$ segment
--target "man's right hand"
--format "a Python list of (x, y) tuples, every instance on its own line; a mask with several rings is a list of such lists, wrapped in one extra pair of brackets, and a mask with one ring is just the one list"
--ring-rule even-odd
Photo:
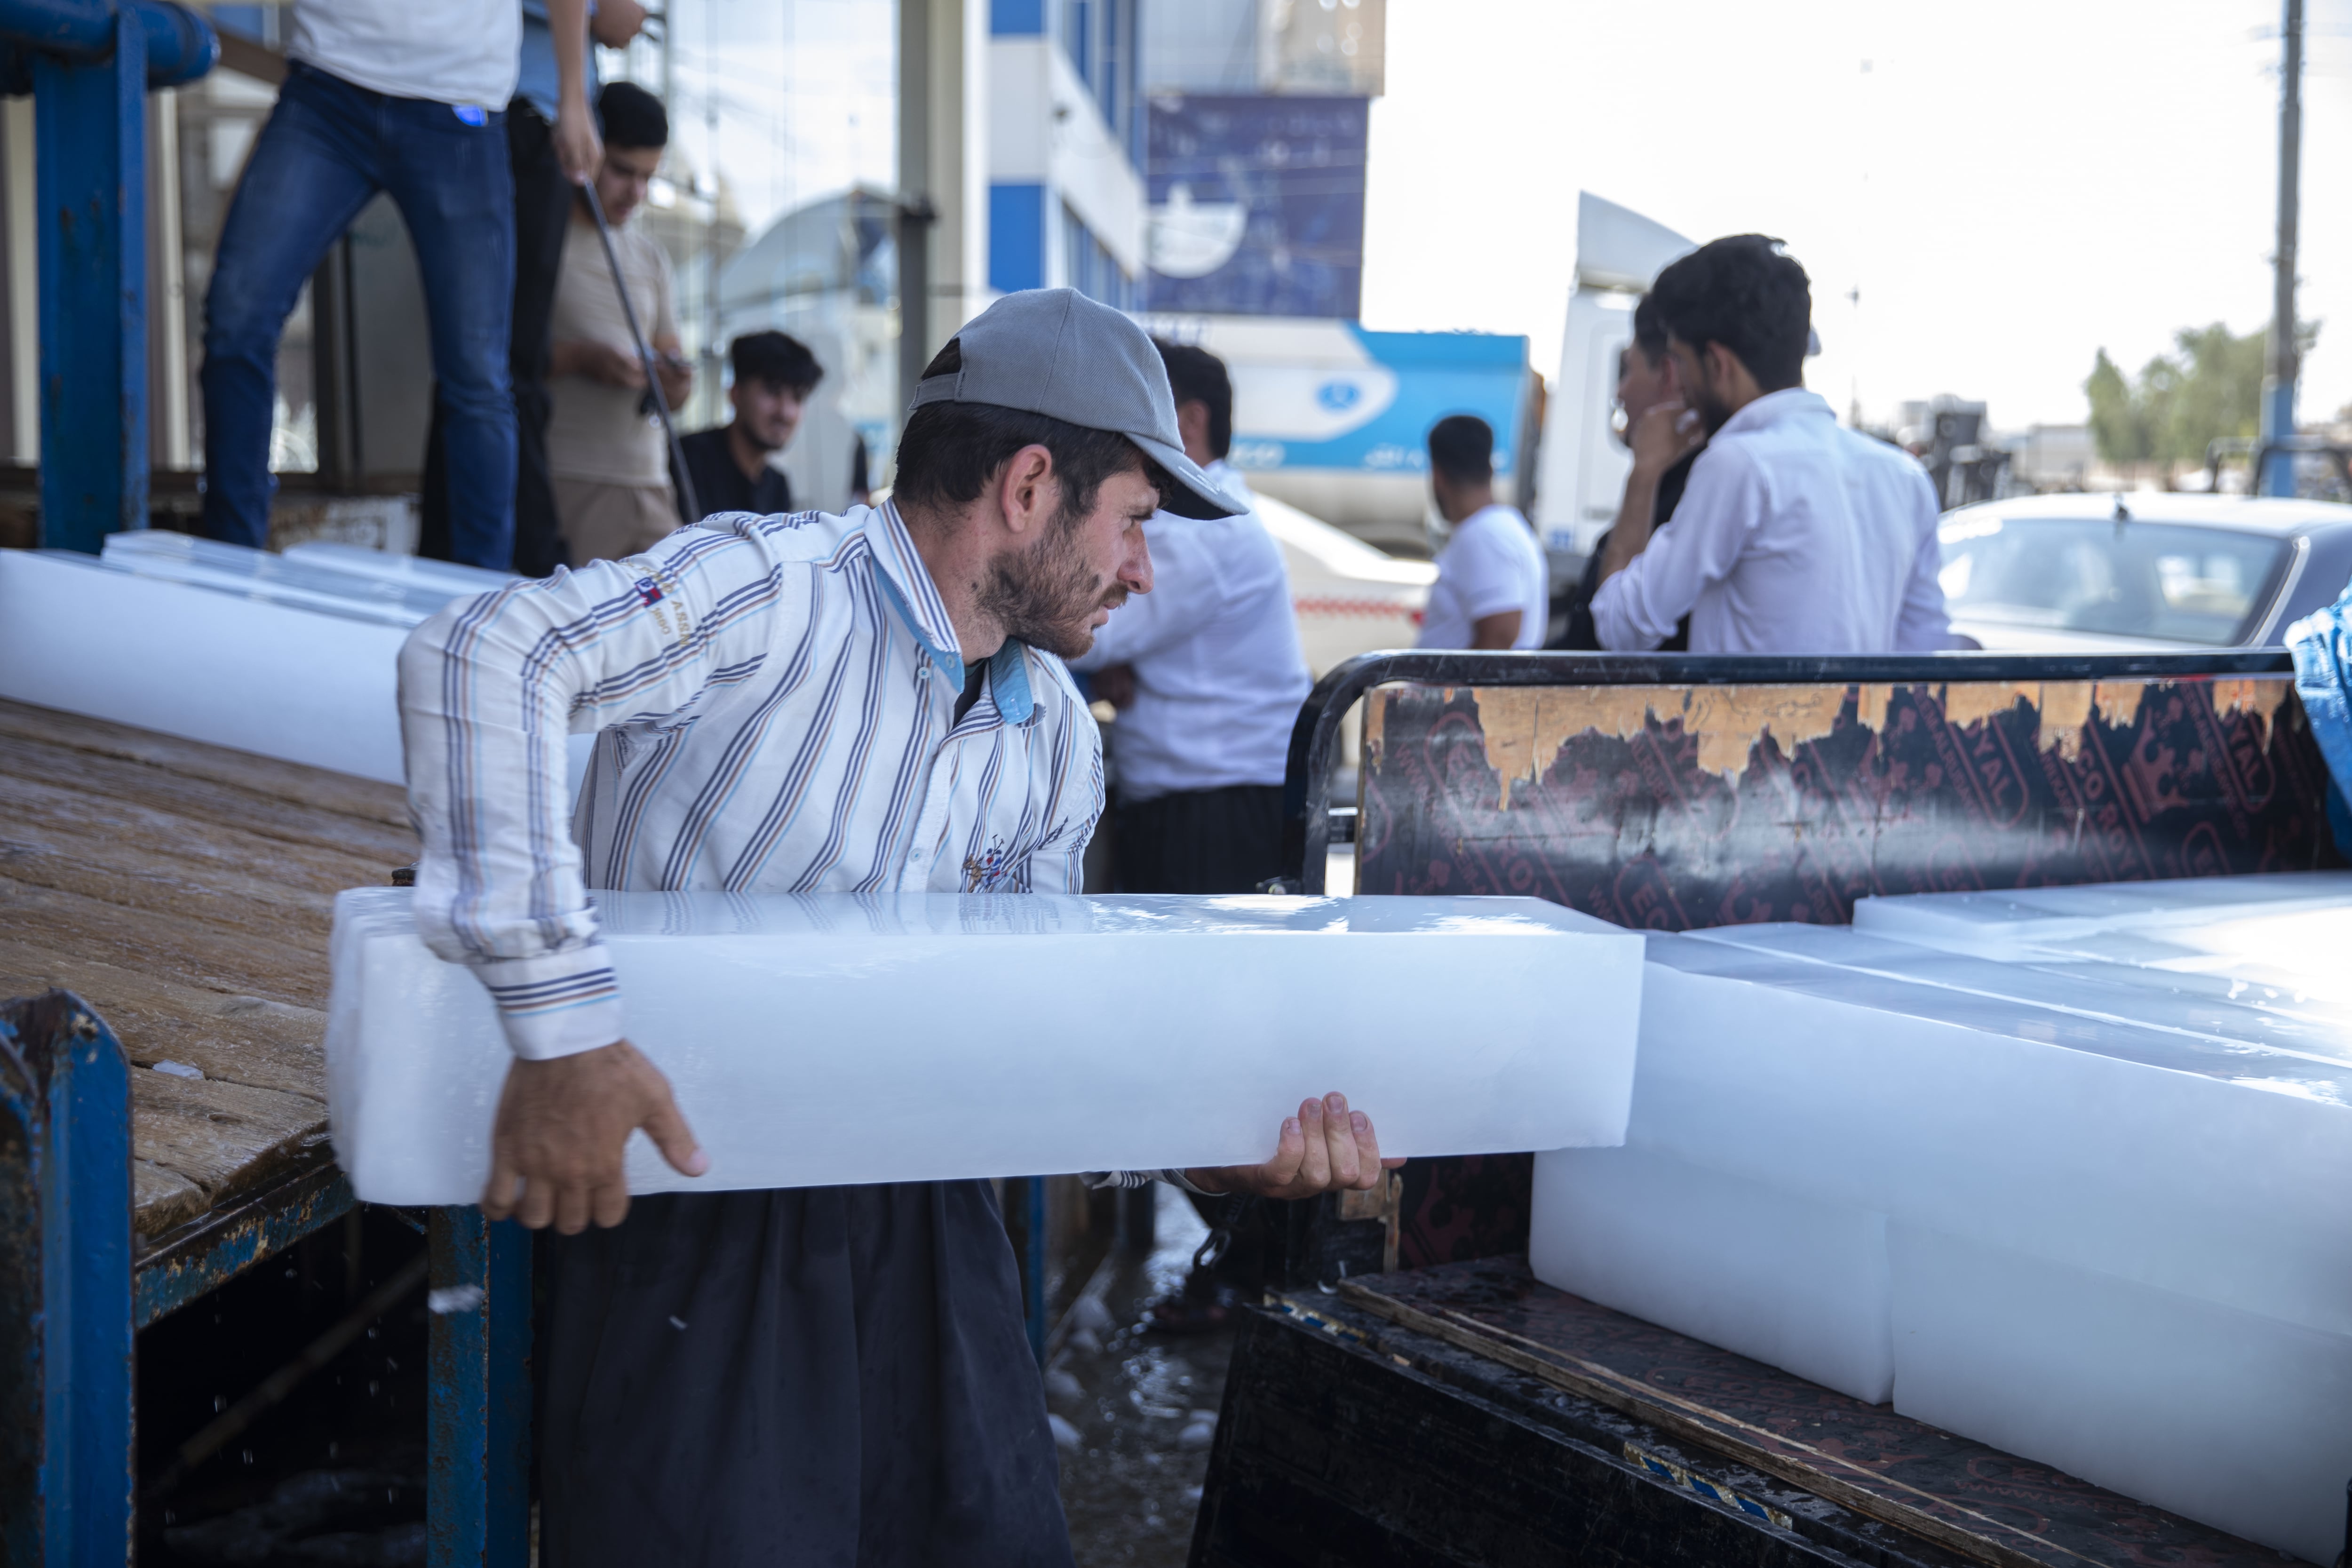
[(551, 353), (551, 373), (555, 375), (578, 374), (608, 385), (642, 392), (646, 384), (643, 363), (633, 351), (621, 349), (598, 342), (583, 340), (556, 342)]
[(1661, 474), (1684, 457), (1704, 446), (1707, 437), (1696, 415), (1679, 398), (1669, 398), (1651, 406), (1633, 425), (1630, 441), (1635, 466), (1653, 475)]
[(564, 1235), (579, 1234), (591, 1222), (608, 1227), (622, 1223), (629, 1205), (622, 1157), (629, 1134), (642, 1127), (675, 1170), (691, 1177), (704, 1174), (709, 1163), (677, 1107), (665, 1076), (625, 1039), (597, 1049), (545, 1060), (516, 1059), (509, 1067), (495, 1122), (491, 1178), (480, 1206), (492, 1221), (515, 1215), (530, 1229), (555, 1226)]

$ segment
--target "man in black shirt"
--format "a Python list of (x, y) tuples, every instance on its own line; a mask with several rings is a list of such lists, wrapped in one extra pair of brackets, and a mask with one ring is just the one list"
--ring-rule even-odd
[(792, 441), (809, 396), (824, 373), (809, 348), (782, 331), (767, 331), (738, 336), (729, 348), (734, 376), (728, 395), (735, 416), (728, 425), (684, 437), (680, 443), (698, 510), (688, 516), (686, 487), (674, 484), (683, 521), (691, 523), (716, 513), (737, 512), (772, 515), (793, 510), (789, 479), (768, 461)]
[[(1619, 521), (1647, 509), (1654, 529), (1665, 526), (1680, 500), (1692, 465), (1706, 441), (1706, 431), (1683, 401), (1675, 363), (1667, 352), (1666, 331), (1646, 294), (1634, 310), (1634, 341), (1621, 352), (1618, 401), (1626, 417), (1622, 438), (1635, 457), (1619, 514)], [(1570, 612), (1567, 628), (1553, 647), (1597, 652), (1601, 647), (1589, 605), (1601, 583), (1601, 564), (1609, 536), (1606, 531), (1595, 543)], [(1656, 651), (1685, 651), (1687, 647), (1687, 619)]]

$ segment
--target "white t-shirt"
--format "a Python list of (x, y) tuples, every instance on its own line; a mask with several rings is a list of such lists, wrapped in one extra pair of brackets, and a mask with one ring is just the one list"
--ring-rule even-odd
[[(1186, 519), (1162, 511), (1144, 526), (1155, 574), (1153, 590), (1115, 609), (1089, 653), (1069, 662), (1081, 671), (1129, 663), (1137, 678), (1135, 700), (1110, 727), (1108, 740), (1118, 768), (1119, 798), (1130, 804), (1181, 791), (1283, 784), (1292, 728), (1312, 682), (1301, 648), (1290, 587), (1280, 549), (1253, 511), (1211, 521)], [(1241, 475), (1221, 460), (1206, 466), (1207, 476), (1231, 497), (1250, 499)]]
[(513, 95), (519, 74), (522, 18), (517, 0), (294, 0), (289, 57), (362, 88), (390, 96), (479, 107), (488, 112), (504, 110)]
[(1516, 508), (1492, 503), (1454, 526), (1450, 541), (1437, 557), (1438, 577), (1430, 593), (1418, 646), (1426, 648), (1467, 648), (1472, 646), (1475, 621), (1517, 608), (1522, 613), (1513, 648), (1531, 649), (1542, 647), (1549, 613), (1549, 578), (1545, 559), (1531, 529)]

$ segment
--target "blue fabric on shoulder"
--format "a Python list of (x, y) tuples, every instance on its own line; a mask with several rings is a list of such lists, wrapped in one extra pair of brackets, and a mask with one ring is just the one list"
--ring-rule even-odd
[(2352, 784), (2352, 586), (2333, 605), (2289, 626), (2284, 637), (2294, 660), (2297, 695), (2331, 776), (2326, 815), (2338, 851), (2352, 858), (2352, 814), (2345, 801)]

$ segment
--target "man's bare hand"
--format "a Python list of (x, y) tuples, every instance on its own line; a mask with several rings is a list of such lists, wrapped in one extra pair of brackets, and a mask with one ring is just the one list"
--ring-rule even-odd
[(623, 48), (641, 33), (649, 15), (646, 7), (633, 0), (603, 0), (588, 21), (589, 35), (595, 43), (613, 48)]
[(642, 391), (646, 383), (643, 363), (634, 352), (594, 341), (568, 339), (551, 345), (550, 368), (552, 376), (579, 375), (624, 389)]
[(591, 1222), (608, 1227), (622, 1223), (630, 1204), (623, 1169), (623, 1152), (630, 1133), (642, 1127), (674, 1169), (692, 1177), (705, 1173), (709, 1163), (677, 1107), (665, 1076), (625, 1040), (597, 1049), (548, 1060), (514, 1060), (506, 1079), (494, 1129), (492, 1174), (480, 1206), (492, 1221), (514, 1215), (530, 1229), (553, 1226), (564, 1235), (579, 1234)]
[(673, 409), (680, 407), (691, 395), (694, 379), (692, 363), (669, 352), (664, 351), (657, 355), (656, 363), (666, 405)]
[(1679, 398), (1669, 398), (1651, 406), (1633, 426), (1630, 441), (1635, 465), (1653, 474), (1661, 473), (1688, 454), (1705, 445), (1707, 437), (1696, 415)]
[(1344, 1095), (1337, 1092), (1303, 1101), (1297, 1115), (1283, 1122), (1275, 1156), (1262, 1165), (1189, 1170), (1184, 1174), (1195, 1185), (1211, 1193), (1240, 1193), (1272, 1198), (1298, 1199), (1342, 1190), (1369, 1190), (1377, 1185), (1384, 1171), (1402, 1166), (1404, 1159), (1381, 1157), (1375, 1129), (1366, 1113), (1349, 1110)]
[(555, 123), (551, 130), (551, 142), (565, 179), (574, 185), (584, 185), (597, 172), (603, 161), (603, 147), (596, 123), (584, 97), (567, 95), (560, 104)]

